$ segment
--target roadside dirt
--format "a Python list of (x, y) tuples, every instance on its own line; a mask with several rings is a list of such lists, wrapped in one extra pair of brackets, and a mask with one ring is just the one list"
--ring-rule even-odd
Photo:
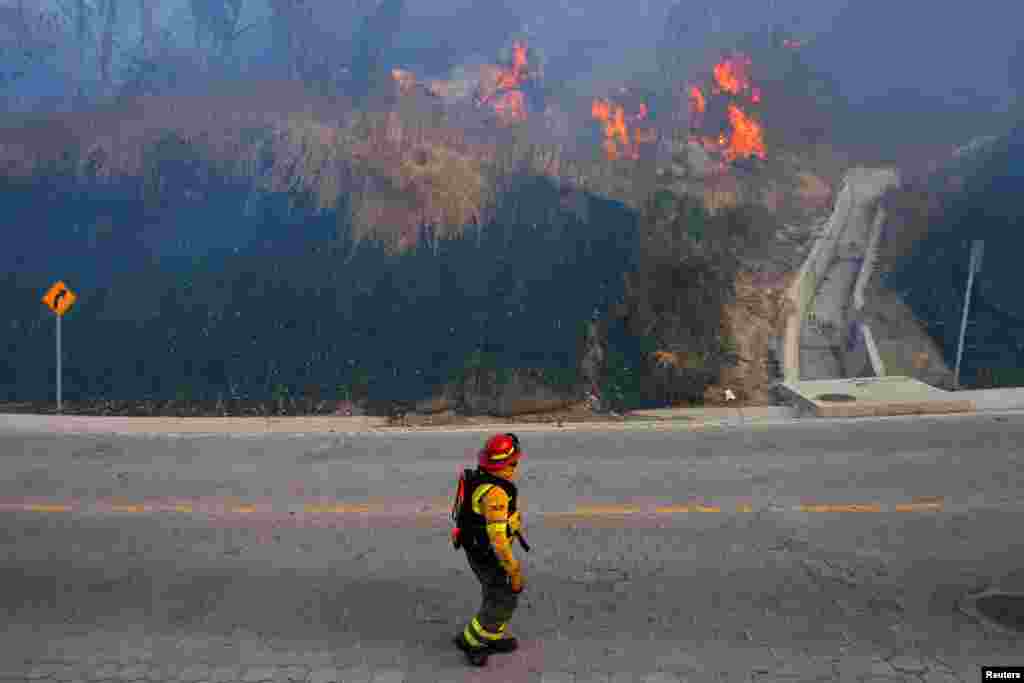
[[(113, 417), (303, 417), (309, 416), (332, 417), (359, 417), (367, 414), (349, 402), (341, 401), (321, 401), (314, 405), (300, 400), (282, 407), (273, 402), (242, 402), (166, 401), (97, 401), (73, 402), (64, 401), (62, 415)], [(559, 410), (501, 418), (487, 415), (461, 415), (450, 410), (428, 415), (397, 410), (387, 416), (391, 425), (413, 427), (493, 425), (496, 421), (513, 424), (548, 424), (594, 422), (619, 423), (625, 419), (622, 415), (595, 413), (587, 403), (580, 403)], [(0, 402), (0, 414), (27, 414), (56, 415), (55, 402), (45, 402)]]

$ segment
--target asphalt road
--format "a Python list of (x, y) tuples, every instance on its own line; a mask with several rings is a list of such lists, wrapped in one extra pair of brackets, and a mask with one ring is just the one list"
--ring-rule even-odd
[[(527, 588), (511, 628), (523, 642), (519, 654), (493, 656), (486, 672), (490, 681), (976, 681), (980, 665), (1024, 663), (1024, 637), (991, 629), (957, 609), (963, 596), (990, 586), (1024, 587), (1022, 560), (1024, 414), (796, 421), (691, 431), (529, 432), (521, 481), (531, 553), (523, 555)], [(480, 433), (428, 433), (250, 437), (53, 435), (0, 430), (0, 681), (13, 680), (435, 681), (482, 680), (482, 672), (468, 669), (449, 641), (477, 606), (480, 592), (463, 560), (447, 543), (447, 507), (454, 475), (480, 445)]]

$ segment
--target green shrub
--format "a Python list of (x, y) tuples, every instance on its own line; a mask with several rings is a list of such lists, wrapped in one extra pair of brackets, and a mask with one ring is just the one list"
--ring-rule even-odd
[(993, 369), (991, 374), (994, 387), (1019, 387), (1024, 386), (1024, 368), (1000, 368), (998, 369)]
[(675, 194), (668, 190), (661, 189), (654, 193), (651, 201), (651, 205), (655, 213), (660, 216), (666, 216), (672, 213), (675, 208), (677, 203), (677, 199)]
[(282, 383), (278, 383), (273, 386), (272, 393), (273, 399), (280, 402), (289, 399), (291, 396), (291, 391), (288, 385)]
[(467, 378), (476, 373), (494, 372), (496, 376), (496, 383), (502, 387), (511, 381), (511, 370), (502, 364), (496, 354), (487, 352), (477, 349), (466, 358), (462, 367), (454, 370), (449, 374), (450, 381), (456, 384), (464, 382)]
[(639, 343), (639, 350), (644, 356), (654, 353), (659, 347), (657, 339), (653, 336), (645, 336), (640, 338)]
[(553, 388), (561, 390), (568, 390), (576, 386), (579, 380), (578, 369), (574, 367), (556, 367), (552, 368), (545, 368), (541, 374), (541, 381), (546, 385)]
[(628, 409), (640, 403), (641, 397), (639, 369), (630, 365), (623, 353), (613, 350), (609, 350), (606, 371), (600, 389), (605, 400), (616, 410)]

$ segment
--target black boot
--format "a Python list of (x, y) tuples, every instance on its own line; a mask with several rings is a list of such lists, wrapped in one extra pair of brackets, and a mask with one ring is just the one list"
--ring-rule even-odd
[(466, 655), (468, 661), (471, 665), (481, 667), (486, 665), (488, 658), (488, 649), (477, 649), (470, 646), (460, 634), (453, 638), (453, 642), (457, 648), (463, 651)]
[(490, 641), (488, 644), (488, 650), (493, 653), (508, 653), (513, 652), (518, 649), (518, 642), (516, 638), (512, 636), (507, 636), (498, 640)]

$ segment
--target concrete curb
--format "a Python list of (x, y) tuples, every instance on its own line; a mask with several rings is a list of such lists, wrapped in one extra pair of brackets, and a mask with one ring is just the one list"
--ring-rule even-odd
[[(605, 431), (696, 431), (753, 424), (784, 424), (807, 416), (823, 418), (894, 417), (1024, 411), (1024, 389), (1019, 389), (1017, 400), (998, 402), (991, 399), (983, 403), (958, 395), (978, 392), (955, 392), (958, 398), (946, 403), (931, 401), (905, 402), (873, 402), (869, 409), (852, 411), (842, 404), (819, 404), (780, 384), (796, 405), (742, 408), (668, 409), (661, 411), (641, 411), (640, 415), (614, 422), (520, 423), (498, 421), (471, 425), (389, 426), (386, 418), (344, 417), (288, 418), (150, 418), (31, 415), (23, 414), (0, 414), (0, 430), (44, 434), (101, 435), (234, 436), (296, 436), (326, 434), (416, 434), (481, 433), (496, 431), (534, 432)], [(651, 417), (645, 413), (661, 413)]]
[(294, 435), (344, 433), (439, 433), (507, 431), (528, 432), (572, 431), (685, 430), (796, 417), (795, 411), (788, 407), (752, 407), (745, 409), (691, 409), (650, 411), (614, 422), (599, 421), (551, 423), (523, 423), (497, 420), (480, 424), (421, 426), (389, 425), (388, 418), (346, 417), (218, 418), (149, 418), (0, 414), (0, 429), (37, 433), (95, 434), (234, 435), (260, 435), (283, 434)]

